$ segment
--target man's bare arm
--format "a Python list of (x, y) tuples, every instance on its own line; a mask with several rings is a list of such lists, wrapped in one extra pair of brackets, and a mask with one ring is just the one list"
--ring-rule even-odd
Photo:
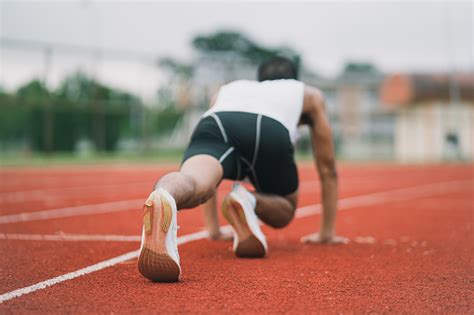
[(232, 235), (229, 233), (223, 233), (220, 228), (217, 212), (217, 199), (215, 195), (209, 199), (203, 206), (204, 222), (207, 230), (209, 234), (209, 238), (213, 240), (227, 240), (232, 238)]
[(338, 192), (338, 181), (332, 133), (327, 115), (326, 116), (324, 97), (320, 91), (314, 88), (306, 87), (305, 92), (303, 111), (304, 122), (310, 126), (312, 144), (316, 167), (318, 171), (321, 183), (322, 214), (320, 232), (312, 234), (302, 238), (302, 242), (319, 243), (345, 243), (346, 239), (335, 236), (335, 224), (337, 208)]

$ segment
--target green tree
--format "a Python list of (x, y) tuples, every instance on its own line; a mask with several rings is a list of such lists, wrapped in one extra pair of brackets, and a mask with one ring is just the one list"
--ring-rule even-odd
[(10, 94), (3, 90), (0, 94), (0, 138), (1, 148), (3, 149), (10, 145), (15, 144), (26, 139), (26, 129), (28, 121), (28, 112), (24, 106), (18, 106), (15, 96)]
[(30, 145), (33, 150), (47, 152), (51, 150), (58, 151), (73, 151), (77, 141), (84, 138), (92, 140), (98, 150), (110, 151), (114, 150), (118, 140), (123, 134), (130, 131), (130, 111), (140, 112), (132, 109), (143, 106), (138, 98), (132, 94), (109, 87), (94, 80), (81, 73), (76, 73), (64, 79), (56, 91), (51, 91), (39, 80), (35, 79), (30, 81), (18, 88), (14, 95), (0, 94), (0, 135), (2, 142), (6, 145), (25, 139)]
[(343, 70), (343, 74), (380, 74), (380, 72), (376, 67), (376, 66), (371, 63), (367, 62), (355, 62), (351, 61), (346, 63)]
[(21, 102), (36, 103), (40, 102), (44, 102), (46, 98), (50, 97), (50, 92), (47, 87), (43, 83), (43, 82), (37, 79), (33, 79), (33, 80), (18, 88), (16, 92), (16, 96)]
[(97, 150), (102, 151), (110, 151), (114, 150), (117, 142), (122, 134), (131, 133), (129, 121), (129, 115), (133, 107), (142, 106), (138, 97), (126, 92), (106, 86), (82, 73), (78, 72), (66, 77), (54, 95), (61, 102), (71, 103), (76, 106), (77, 122), (76, 138), (87, 138), (92, 140)]
[(294, 50), (288, 47), (266, 47), (258, 44), (247, 36), (246, 35), (236, 31), (219, 31), (209, 35), (199, 35), (194, 38), (192, 42), (194, 48), (198, 51), (204, 54), (227, 53), (231, 53), (236, 55), (245, 61), (253, 64), (257, 64), (266, 59), (277, 55), (287, 57), (299, 63), (300, 57)]
[(81, 72), (77, 72), (65, 78), (57, 90), (55, 94), (57, 98), (70, 101), (79, 104), (86, 104), (92, 101), (99, 101), (108, 102), (109, 105), (118, 104), (139, 103), (139, 99), (135, 96), (129, 93), (118, 90), (104, 85)]

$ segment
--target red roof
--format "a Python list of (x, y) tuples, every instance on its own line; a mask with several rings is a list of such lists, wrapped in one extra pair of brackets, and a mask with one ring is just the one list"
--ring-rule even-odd
[(383, 82), (380, 91), (380, 99), (383, 104), (395, 106), (410, 104), (433, 100), (450, 100), (451, 96), (450, 94), (451, 84), (454, 86), (454, 93), (458, 93), (460, 100), (474, 101), (474, 73), (454, 75), (451, 82), (450, 76), (445, 74), (396, 74), (387, 76)]

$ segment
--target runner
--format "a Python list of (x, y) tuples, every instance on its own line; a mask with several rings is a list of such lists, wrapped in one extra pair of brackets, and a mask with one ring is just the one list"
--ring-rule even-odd
[[(335, 224), (338, 188), (336, 167), (331, 129), (325, 111), (324, 97), (320, 90), (298, 81), (297, 67), (289, 59), (276, 57), (263, 63), (258, 69), (258, 81), (238, 80), (222, 86), (212, 102), (211, 107), (203, 116), (194, 131), (179, 171), (168, 174), (159, 179), (154, 190), (144, 204), (142, 242), (138, 264), (140, 274), (153, 281), (178, 281), (181, 273), (177, 241), (177, 211), (205, 203), (206, 223), (212, 239), (228, 239), (221, 231), (217, 219), (216, 190), (223, 178), (236, 181), (230, 194), (224, 198), (221, 210), (233, 229), (234, 252), (237, 257), (264, 257), (268, 251), (268, 246), (258, 220), (274, 228), (282, 228), (289, 224), (293, 218), (297, 207), (298, 189), (298, 176), (294, 156), (294, 145), (296, 141), (298, 125), (309, 124), (316, 166), (321, 180), (322, 216), (320, 232), (303, 237), (301, 241), (309, 243), (345, 243), (346, 239), (335, 235)], [(256, 191), (249, 191), (239, 182), (248, 179)]]

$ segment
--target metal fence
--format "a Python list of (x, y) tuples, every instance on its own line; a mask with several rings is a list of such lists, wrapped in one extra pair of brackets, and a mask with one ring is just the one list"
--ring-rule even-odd
[[(157, 60), (154, 56), (120, 51), (103, 51), (98, 49), (1, 39), (3, 71), (0, 75), (0, 85), (7, 89), (0, 93), (0, 151), (5, 152), (73, 152), (80, 154), (90, 151), (129, 152), (140, 152), (154, 151), (164, 148), (184, 148), (203, 111), (202, 107), (190, 105), (186, 108), (181, 108), (172, 102), (176, 95), (166, 90), (157, 91), (170, 82), (157, 67)], [(359, 102), (368, 102), (357, 107), (365, 111), (354, 110), (353, 104), (344, 104), (344, 97), (337, 98), (337, 84), (335, 80), (328, 93), (330, 103), (337, 103), (338, 111), (330, 110), (330, 119), (333, 127), (335, 144), (338, 156), (345, 159), (367, 159), (371, 160), (390, 159), (394, 158), (394, 114), (380, 111), (376, 99), (376, 92), (365, 93)], [(34, 68), (39, 88), (49, 89), (47, 93), (32, 95), (19, 95), (18, 91), (5, 84), (7, 76), (15, 75), (19, 81), (22, 76), (12, 72), (15, 68), (8, 63), (20, 63), (26, 61), (29, 67)], [(111, 72), (127, 76), (131, 67), (137, 84), (128, 94), (107, 87)], [(75, 72), (81, 73), (90, 80), (67, 86), (60, 93), (61, 78)], [(308, 131), (303, 128), (297, 150), (306, 154), (311, 151)], [(345, 107), (351, 109), (351, 115), (345, 115)], [(194, 85), (198, 83), (199, 78), (193, 78)], [(158, 95), (167, 96), (165, 101)], [(26, 76), (21, 83), (26, 83)]]

